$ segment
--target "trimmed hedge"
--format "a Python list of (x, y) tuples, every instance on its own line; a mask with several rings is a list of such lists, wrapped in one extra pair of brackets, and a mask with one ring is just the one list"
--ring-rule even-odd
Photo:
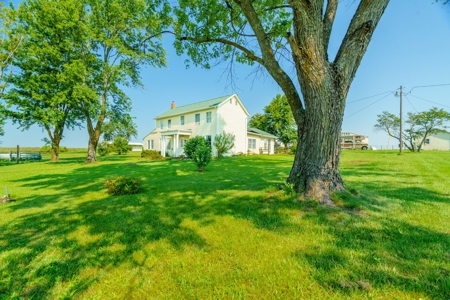
[(139, 178), (123, 176), (119, 176), (119, 177), (112, 179), (107, 180), (104, 185), (110, 195), (126, 195), (135, 194), (139, 193), (142, 189), (142, 183)]
[(165, 158), (162, 156), (161, 156), (160, 152), (153, 150), (143, 150), (141, 153), (141, 158), (143, 158), (151, 160), (160, 160)]

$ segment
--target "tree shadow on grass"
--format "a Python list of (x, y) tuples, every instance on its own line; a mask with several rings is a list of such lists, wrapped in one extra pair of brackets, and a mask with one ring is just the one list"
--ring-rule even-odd
[[(435, 231), (428, 228), (388, 217), (384, 215), (367, 217), (324, 208), (306, 213), (303, 217), (317, 224), (324, 226), (330, 237), (330, 242), (324, 244), (319, 248), (315, 248), (305, 252), (296, 252), (292, 255), (300, 261), (305, 261), (312, 267), (311, 276), (321, 285), (332, 290), (346, 298), (363, 298), (368, 297), (373, 289), (382, 290), (386, 288), (406, 292), (414, 298), (450, 299), (450, 237), (448, 233)], [(440, 197), (435, 195), (435, 201), (441, 201)]]
[[(198, 173), (192, 161), (178, 161), (123, 163), (110, 162), (106, 164), (83, 165), (62, 174), (32, 175), (13, 183), (32, 190), (29, 195), (8, 206), (7, 210), (18, 215), (12, 222), (0, 226), (0, 244), (2, 256), (0, 260), (0, 298), (49, 298), (60, 283), (66, 284), (64, 297), (71, 298), (80, 294), (101, 279), (95, 270), (112, 268), (124, 264), (144, 268), (152, 268), (144, 264), (150, 252), (141, 260), (135, 259), (133, 255), (150, 243), (164, 242), (170, 246), (172, 251), (182, 252), (192, 248), (207, 252), (212, 248), (201, 234), (184, 223), (188, 220), (196, 221), (199, 226), (207, 226), (216, 222), (218, 217), (231, 217), (251, 222), (255, 227), (282, 235), (299, 229), (290, 214), (303, 209), (302, 218), (316, 225), (331, 237), (330, 242), (308, 251), (294, 251), (293, 258), (307, 262), (311, 267), (311, 276), (320, 284), (348, 298), (369, 296), (370, 290), (387, 288), (440, 299), (449, 296), (449, 262), (445, 255), (450, 247), (449, 235), (418, 226), (380, 216), (380, 208), (385, 209), (384, 202), (360, 197), (361, 207), (368, 213), (368, 217), (343, 211), (309, 207), (307, 203), (297, 203), (272, 199), (254, 193), (277, 183), (287, 176), (291, 163), (284, 160), (267, 161), (263, 158), (254, 157), (215, 161), (202, 173)], [(103, 187), (105, 179), (125, 174), (139, 177), (144, 180), (144, 193), (132, 196), (109, 197)], [(445, 196), (424, 189), (415, 192), (432, 195), (431, 200), (440, 203), (445, 201)], [(390, 191), (404, 197), (409, 191)], [(86, 276), (86, 270), (94, 270)], [(400, 198), (404, 203), (409, 200)]]
[[(42, 299), (51, 297), (55, 287), (65, 283), (65, 297), (70, 298), (88, 289), (99, 277), (82, 275), (85, 270), (106, 268), (126, 263), (143, 267), (142, 263), (134, 259), (132, 255), (149, 243), (160, 241), (167, 243), (176, 251), (183, 251), (190, 246), (208, 252), (209, 246), (201, 235), (183, 224), (187, 220), (194, 220), (204, 227), (214, 222), (217, 216), (230, 216), (251, 221), (256, 227), (268, 230), (292, 227), (284, 214), (279, 213), (279, 208), (294, 207), (293, 203), (272, 203), (269, 207), (265, 199), (252, 195), (252, 191), (258, 191), (270, 185), (279, 175), (281, 169), (243, 160), (231, 167), (225, 159), (203, 173), (198, 173), (194, 165), (188, 161), (122, 163), (83, 165), (65, 173), (34, 175), (13, 182), (30, 191), (29, 195), (8, 206), (7, 210), (18, 215), (13, 221), (0, 226), (0, 245), (2, 254), (0, 268), (0, 298), (20, 297)], [(144, 180), (144, 192), (136, 195), (113, 197), (107, 195), (103, 185), (105, 179), (124, 174), (140, 177)], [(249, 164), (262, 176), (249, 182)]]

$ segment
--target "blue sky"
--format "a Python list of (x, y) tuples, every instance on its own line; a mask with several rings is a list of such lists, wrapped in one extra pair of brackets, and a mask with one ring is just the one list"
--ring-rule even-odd
[[(434, 0), (392, 0), (378, 26), (354, 80), (348, 95), (342, 130), (369, 136), (369, 143), (378, 147), (387, 144), (389, 139), (386, 133), (374, 132), (373, 127), (379, 114), (386, 110), (395, 114), (399, 114), (399, 98), (394, 96), (395, 91), (402, 85), (406, 95), (403, 100), (404, 117), (408, 111), (423, 111), (435, 106), (450, 111), (450, 17), (450, 6), (444, 7), (439, 4), (433, 4)], [(245, 65), (236, 65), (236, 79), (235, 86), (230, 86), (227, 78), (226, 65), (219, 65), (209, 70), (193, 67), (186, 69), (184, 62), (187, 57), (177, 56), (171, 47), (172, 38), (167, 36), (165, 42), (168, 53), (168, 68), (160, 69), (145, 68), (142, 73), (142, 79), (145, 85), (144, 89), (125, 89), (133, 102), (132, 114), (138, 127), (138, 137), (133, 141), (142, 141), (145, 135), (155, 128), (155, 117), (170, 108), (170, 102), (175, 101), (178, 106), (209, 99), (229, 94), (236, 93), (243, 102), (250, 114), (261, 113), (264, 106), (268, 105), (275, 95), (283, 92), (269, 76), (252, 77), (253, 68)], [(47, 135), (37, 126), (23, 132), (9, 122), (5, 125), (5, 135), (0, 137), (1, 147), (24, 146), (43, 146), (41, 139)], [(359, 1), (341, 0), (330, 45), (330, 57), (334, 56)], [(61, 145), (69, 147), (87, 147), (88, 139), (87, 130), (84, 128), (72, 131), (67, 130)], [(390, 145), (399, 143), (390, 139)]]

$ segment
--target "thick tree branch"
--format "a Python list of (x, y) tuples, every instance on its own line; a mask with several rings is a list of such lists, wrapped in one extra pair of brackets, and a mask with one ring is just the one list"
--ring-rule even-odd
[(376, 27), (382, 16), (390, 0), (379, 0), (375, 1), (371, 0), (362, 0), (359, 5), (351, 22), (334, 62), (338, 69), (343, 79), (342, 86), (347, 91), (349, 87), (361, 61)]
[(291, 79), (279, 64), (274, 54), (269, 37), (267, 35), (257, 13), (254, 8), (251, 0), (243, 0), (241, 1), (235, 0), (236, 4), (240, 5), (241, 8), (252, 29), (256, 36), (262, 55), (262, 59), (259, 63), (265, 67), (269, 73), (280, 86), (287, 97), (297, 124), (300, 124), (302, 116), (303, 108), (298, 92)]
[(338, 0), (328, 0), (324, 16), (323, 17), (323, 41), (324, 51), (327, 53), (330, 38), (334, 21), (338, 6)]

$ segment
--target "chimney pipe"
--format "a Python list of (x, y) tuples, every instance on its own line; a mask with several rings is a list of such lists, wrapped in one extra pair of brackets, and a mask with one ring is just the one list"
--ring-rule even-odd
[(174, 109), (176, 106), (175, 102), (173, 100), (171, 104), (171, 109)]

